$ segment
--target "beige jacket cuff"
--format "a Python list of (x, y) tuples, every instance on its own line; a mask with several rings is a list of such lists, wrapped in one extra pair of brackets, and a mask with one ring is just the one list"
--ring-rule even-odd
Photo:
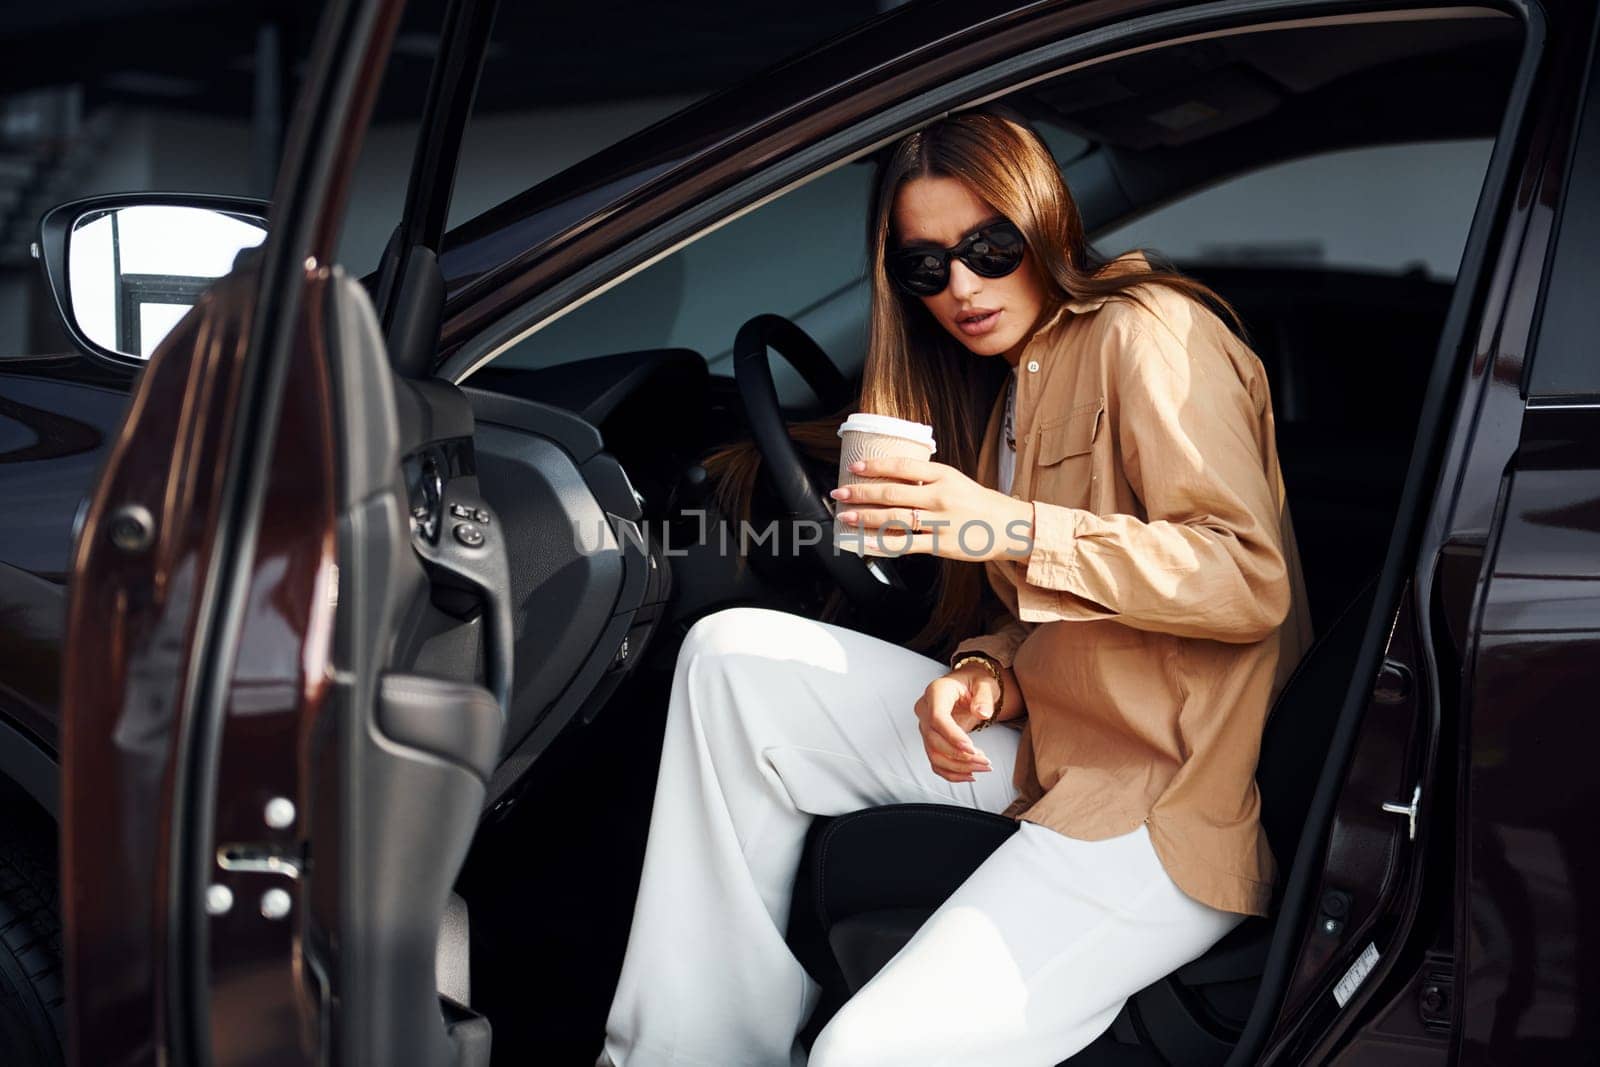
[(1002, 633), (981, 635), (964, 640), (956, 648), (948, 660), (951, 666), (963, 656), (972, 653), (981, 653), (989, 656), (1004, 669), (1010, 669), (1017, 649), (1021, 644), (1022, 635), (1006, 632)]
[(1015, 655), (1032, 628), (1010, 615), (1008, 610), (990, 616), (986, 633), (966, 639), (959, 643), (947, 661), (952, 666), (963, 655), (976, 652), (990, 656), (1004, 669), (1012, 669)]
[[(1015, 619), (1010, 619), (999, 627), (997, 632), (976, 636), (960, 643), (950, 657), (948, 665), (953, 666), (964, 655), (971, 653), (981, 653), (990, 656), (1004, 669), (1011, 669), (1016, 652), (1030, 630)], [(1025, 707), (1020, 714), (1009, 714), (1001, 721), (1019, 725), (1027, 719), (1027, 712)]]

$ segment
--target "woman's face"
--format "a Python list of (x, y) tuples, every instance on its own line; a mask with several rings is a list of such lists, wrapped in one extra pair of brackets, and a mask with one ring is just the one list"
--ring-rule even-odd
[[(976, 355), (1001, 355), (1014, 366), (1046, 303), (1047, 294), (1031, 247), (1019, 267), (1004, 278), (984, 278), (953, 256), (949, 263), (949, 282), (941, 293), (919, 298), (940, 325)], [(960, 180), (946, 177), (917, 177), (902, 184), (892, 206), (892, 243), (898, 247), (921, 241), (949, 249), (979, 227), (1003, 217)]]

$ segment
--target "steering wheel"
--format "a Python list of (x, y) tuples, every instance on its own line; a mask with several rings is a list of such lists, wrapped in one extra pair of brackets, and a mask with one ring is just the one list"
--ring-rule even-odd
[(833, 517), (827, 506), (832, 501), (815, 482), (788, 433), (767, 354), (769, 346), (784, 358), (818, 397), (826, 411), (839, 411), (852, 395), (848, 381), (811, 337), (793, 321), (778, 314), (755, 315), (739, 328), (734, 347), (734, 376), (752, 435), (761, 454), (764, 470), (783, 505), (795, 519), (817, 522), (825, 533), (821, 541), (807, 547), (853, 603), (873, 615), (911, 610), (917, 598), (907, 586), (892, 557), (866, 557), (833, 545)]

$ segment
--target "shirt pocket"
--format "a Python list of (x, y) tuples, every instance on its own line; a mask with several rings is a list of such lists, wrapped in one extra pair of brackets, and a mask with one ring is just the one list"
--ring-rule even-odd
[(1076, 406), (1065, 414), (1044, 421), (1040, 424), (1035, 465), (1034, 499), (1069, 507), (1086, 508), (1091, 497), (1094, 447), (1104, 418), (1104, 399), (1097, 399)]

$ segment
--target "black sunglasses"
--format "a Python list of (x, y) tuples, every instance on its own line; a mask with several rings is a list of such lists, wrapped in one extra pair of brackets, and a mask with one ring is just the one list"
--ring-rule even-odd
[(1003, 219), (980, 227), (949, 248), (915, 248), (893, 250), (886, 257), (886, 269), (892, 280), (909, 294), (929, 297), (940, 292), (948, 285), (950, 258), (957, 258), (978, 275), (988, 278), (1004, 277), (1017, 269), (1024, 257), (1026, 244), (1021, 232), (1008, 220)]

